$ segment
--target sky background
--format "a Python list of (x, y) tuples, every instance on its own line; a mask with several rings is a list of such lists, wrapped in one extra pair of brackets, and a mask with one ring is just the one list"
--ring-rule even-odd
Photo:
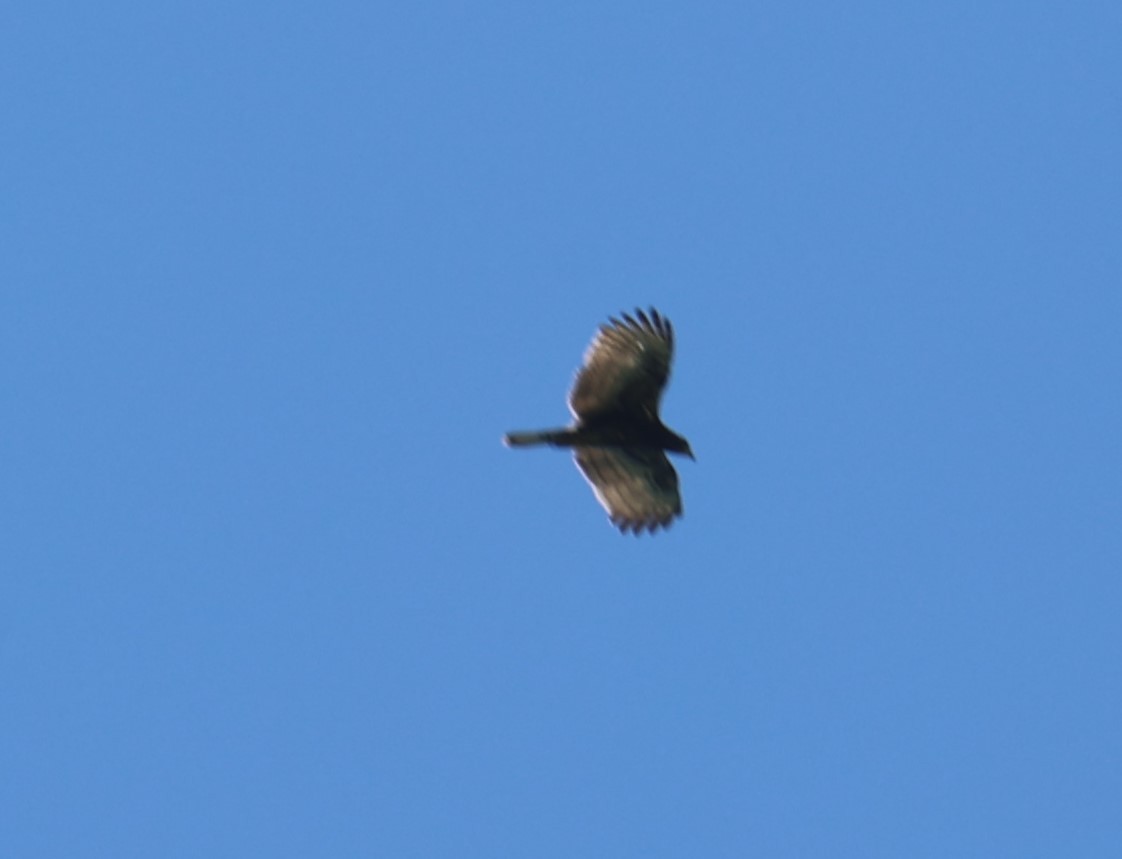
[[(0, 13), (0, 458), (0, 852), (12, 857), (807, 857), (1116, 857), (1122, 838), (1122, 53), (1122, 6), (1114, 2), (917, 3), (57, 2), (9, 2)], [(679, 349), (663, 417), (691, 441), (698, 461), (678, 461), (686, 517), (656, 537), (617, 534), (564, 452), (505, 450), (502, 432), (564, 424), (566, 388), (598, 323), (634, 306), (655, 306), (675, 322)]]

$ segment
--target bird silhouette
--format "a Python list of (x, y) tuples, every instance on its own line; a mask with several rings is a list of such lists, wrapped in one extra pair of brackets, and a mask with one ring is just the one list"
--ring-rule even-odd
[(665, 452), (672, 452), (694, 458), (687, 440), (664, 426), (659, 416), (660, 400), (669, 378), (675, 337), (669, 320), (653, 309), (622, 315), (601, 326), (587, 350), (567, 400), (575, 422), (569, 427), (551, 430), (507, 433), (503, 440), (511, 448), (544, 444), (573, 449), (575, 460), (613, 524), (625, 532), (640, 533), (665, 528), (683, 512), (677, 474)]

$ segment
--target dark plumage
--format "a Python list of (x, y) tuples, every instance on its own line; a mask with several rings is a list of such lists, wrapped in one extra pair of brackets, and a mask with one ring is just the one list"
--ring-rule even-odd
[(669, 377), (673, 351), (673, 331), (669, 321), (652, 308), (648, 314), (640, 310), (602, 326), (588, 349), (569, 396), (569, 407), (576, 421), (568, 428), (544, 431), (508, 433), (503, 440), (508, 446), (550, 445), (573, 448), (576, 462), (612, 521), (624, 532), (654, 531), (669, 524), (682, 513), (677, 474), (666, 455), (667, 451), (694, 457), (687, 441), (661, 424), (658, 404)]

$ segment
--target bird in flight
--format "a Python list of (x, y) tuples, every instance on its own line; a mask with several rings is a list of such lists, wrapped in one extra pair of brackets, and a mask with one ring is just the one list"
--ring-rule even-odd
[(652, 308), (648, 314), (639, 309), (601, 326), (587, 350), (567, 400), (575, 422), (570, 427), (552, 430), (508, 433), (503, 440), (511, 448), (545, 444), (573, 449), (575, 460), (610, 519), (623, 532), (640, 533), (665, 528), (682, 513), (677, 474), (665, 452), (672, 452), (694, 458), (687, 440), (664, 426), (659, 416), (659, 402), (669, 377), (675, 336), (669, 320)]

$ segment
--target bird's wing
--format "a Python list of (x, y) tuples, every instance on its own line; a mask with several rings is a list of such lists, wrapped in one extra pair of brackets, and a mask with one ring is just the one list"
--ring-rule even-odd
[(575, 417), (582, 419), (613, 412), (637, 412), (649, 419), (657, 418), (660, 396), (668, 380), (673, 352), (673, 331), (669, 321), (652, 309), (649, 314), (637, 309), (635, 317), (623, 313), (622, 320), (614, 318), (600, 328), (586, 352), (583, 365), (576, 378), (569, 396), (569, 407)]
[(658, 450), (626, 448), (579, 448), (574, 450), (574, 458), (612, 522), (624, 532), (656, 531), (658, 527), (669, 527), (672, 520), (682, 512), (676, 472), (665, 454)]

